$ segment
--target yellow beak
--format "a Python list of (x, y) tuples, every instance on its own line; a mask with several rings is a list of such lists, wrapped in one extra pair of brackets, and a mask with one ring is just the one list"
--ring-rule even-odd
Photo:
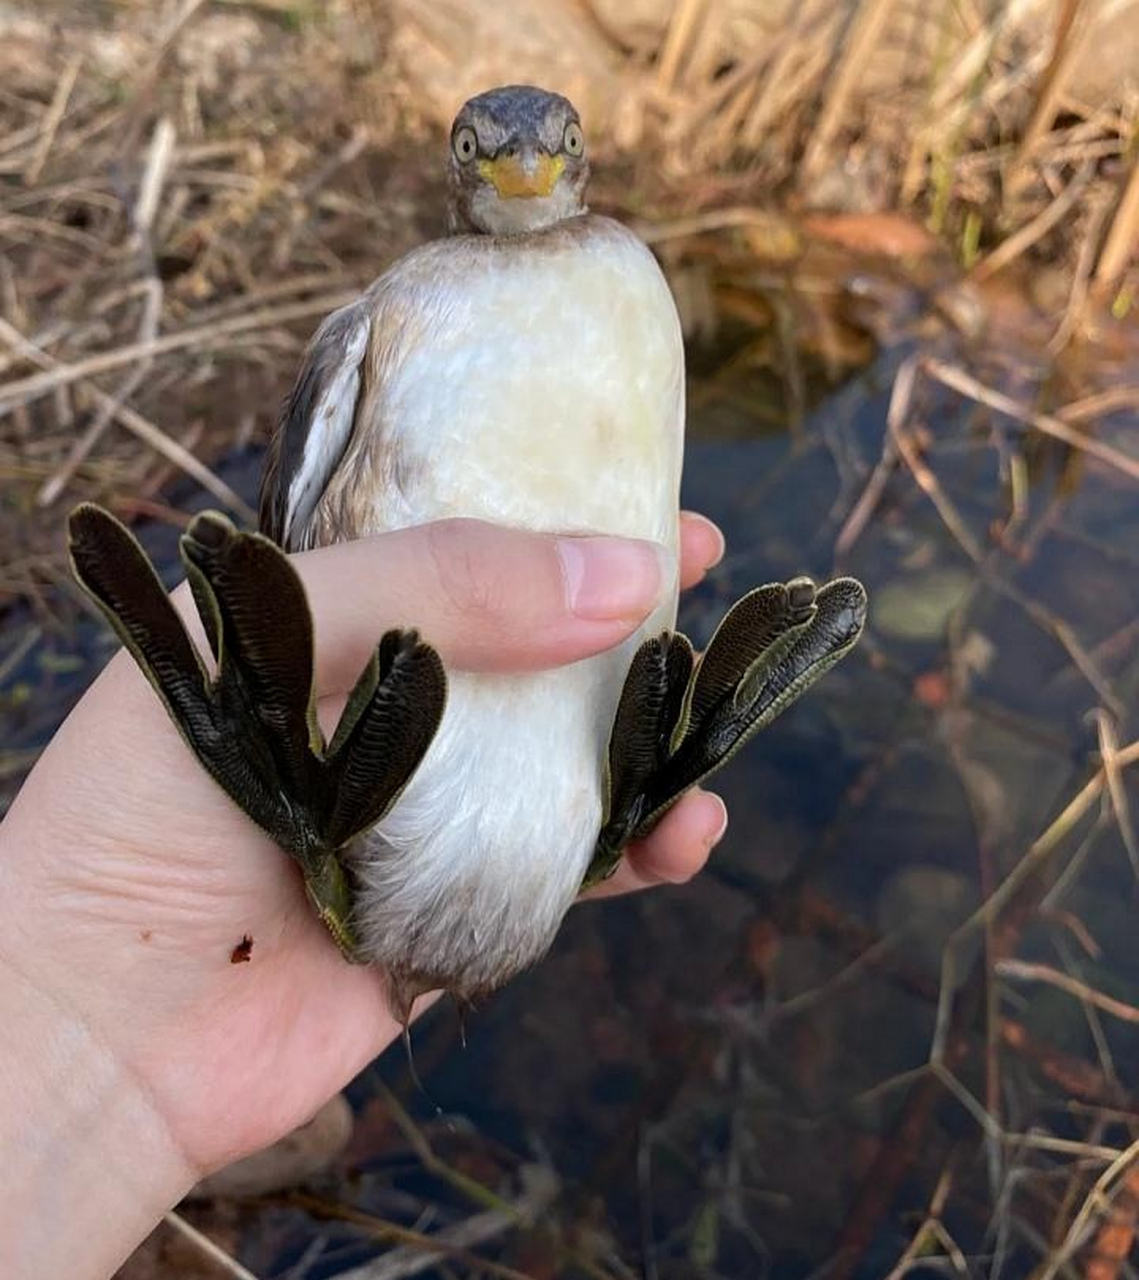
[(500, 198), (544, 197), (550, 194), (563, 170), (565, 162), (563, 157), (540, 154), (529, 157), (528, 164), (516, 155), (500, 157), (492, 160), (480, 160), (477, 165), (483, 178), (492, 183)]

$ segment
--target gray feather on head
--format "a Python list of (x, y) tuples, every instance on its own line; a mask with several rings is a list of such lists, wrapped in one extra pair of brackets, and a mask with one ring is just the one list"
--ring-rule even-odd
[(451, 132), (449, 229), (454, 232), (506, 235), (533, 232), (586, 212), (583, 197), (589, 171), (580, 119), (574, 106), (563, 96), (530, 85), (512, 85), (488, 90), (465, 103), (455, 118)]

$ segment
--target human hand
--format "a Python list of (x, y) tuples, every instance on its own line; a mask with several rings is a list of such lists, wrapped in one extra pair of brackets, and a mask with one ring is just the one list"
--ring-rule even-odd
[[(4, 1081), (24, 1070), (58, 1082), (53, 1104), (61, 1120), (95, 1106), (112, 1126), (109, 1136), (88, 1115), (86, 1132), (59, 1135), (111, 1183), (126, 1182), (141, 1229), (202, 1174), (273, 1141), (303, 1121), (402, 1031), (388, 1009), (380, 974), (345, 964), (306, 901), (297, 870), (199, 768), (131, 659), (121, 652), (109, 664), (46, 750), (0, 831), (0, 1019), (11, 1036), (15, 1065), (0, 1073), (0, 1145), (6, 1150)], [(414, 598), (416, 622), (452, 668), (522, 670), (574, 661), (620, 642), (649, 613), (660, 589), (657, 556), (644, 545), (578, 538), (595, 604), (588, 619), (572, 613), (556, 538), (454, 520), (296, 556), (316, 621), (317, 687), (332, 715), (386, 627), (405, 622), (406, 600)], [(723, 828), (726, 814), (718, 798), (695, 790), (678, 804), (597, 895), (686, 879), (697, 871)], [(691, 586), (719, 556), (723, 541), (706, 520), (683, 519), (681, 583)], [(129, 1159), (98, 1146), (131, 1128)], [(230, 962), (244, 936), (252, 938), (251, 964)], [(58, 1196), (62, 1169), (40, 1170)], [(102, 1103), (84, 1093), (85, 1077), (97, 1082)], [(193, 613), (184, 587), (176, 596), (188, 621)], [(55, 1242), (47, 1238), (33, 1251), (38, 1261)], [(34, 1192), (35, 1176), (20, 1185), (25, 1198)], [(24, 1081), (21, 1106), (35, 1110)]]

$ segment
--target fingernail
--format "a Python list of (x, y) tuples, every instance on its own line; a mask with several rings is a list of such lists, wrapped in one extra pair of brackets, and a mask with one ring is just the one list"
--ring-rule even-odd
[(724, 534), (714, 522), (702, 514), (695, 512), (685, 511), (684, 519), (701, 528), (709, 542), (709, 551), (704, 559), (703, 566), (705, 570), (710, 569), (720, 563), (725, 553), (726, 545)]
[(560, 538), (558, 544), (566, 585), (568, 608), (579, 618), (590, 620), (640, 620), (653, 608), (674, 572), (672, 558), (665, 548), (652, 542), (606, 537)]
[(728, 812), (726, 806), (720, 797), (708, 792), (710, 799), (714, 800), (719, 808), (714, 821), (710, 822), (705, 840), (706, 849), (710, 850), (718, 844), (725, 834), (728, 824)]

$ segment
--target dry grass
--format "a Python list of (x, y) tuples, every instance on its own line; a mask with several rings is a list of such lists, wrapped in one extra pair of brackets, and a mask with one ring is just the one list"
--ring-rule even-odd
[(153, 502), (173, 473), (187, 473), (242, 519), (253, 518), (248, 503), (210, 470), (214, 458), (266, 432), (307, 333), (321, 316), (353, 295), (383, 261), (423, 237), (415, 217), (432, 200), (407, 187), (389, 152), (374, 143), (384, 121), (378, 109), (363, 119), (351, 90), (355, 69), (339, 29), (308, 28), (293, 9), (184, 3), (173, 7), (112, 5), (97, 22), (87, 6), (54, 6), (60, 29), (40, 16), (10, 18), (0, 45), (0, 344), (0, 455), (5, 549), (0, 599), (61, 576), (59, 532), (67, 505), (86, 495), (134, 505)]
[[(63, 2), (5, 12), (0, 48), (0, 473), (8, 483), (2, 517), (15, 531), (7, 539), (0, 594), (20, 594), (36, 580), (58, 578), (61, 511), (78, 497), (153, 502), (172, 471), (191, 474), (216, 500), (249, 519), (248, 504), (209, 472), (211, 461), (237, 443), (263, 437), (294, 367), (302, 335), (389, 258), (438, 228), (438, 167), (422, 145), (465, 88), (463, 76), (513, 78), (544, 70), (556, 84), (589, 69), (589, 95), (612, 106), (613, 136), (600, 139), (599, 202), (639, 215), (664, 254), (679, 288), (699, 308), (703, 294), (724, 314), (753, 321), (772, 312), (763, 275), (751, 285), (747, 261), (801, 262), (819, 231), (771, 208), (838, 209), (875, 214), (900, 207), (930, 224), (980, 280), (1030, 257), (1060, 272), (1066, 319), (1055, 337), (1060, 348), (1077, 337), (1095, 298), (1127, 312), (1138, 278), (1137, 96), (1122, 77), (1091, 106), (1080, 59), (1106, 23), (1128, 8), (1070, 1), (1058, 13), (1027, 4), (987, 21), (978, 9), (948, 4), (915, 9), (896, 0), (771, 6), (762, 18), (724, 0), (643, 8), (651, 20), (629, 29), (601, 2), (547, 9), (523, 42), (510, 7), (464, 13), (460, 24), (420, 0), (317, 6), (184, 0), (156, 7), (121, 0), (98, 9)], [(800, 382), (792, 334), (772, 357)], [(835, 296), (850, 259), (825, 264)], [(845, 227), (874, 250), (874, 226)], [(465, 61), (448, 41), (463, 40), (479, 57)], [(807, 326), (834, 329), (820, 311)]]

